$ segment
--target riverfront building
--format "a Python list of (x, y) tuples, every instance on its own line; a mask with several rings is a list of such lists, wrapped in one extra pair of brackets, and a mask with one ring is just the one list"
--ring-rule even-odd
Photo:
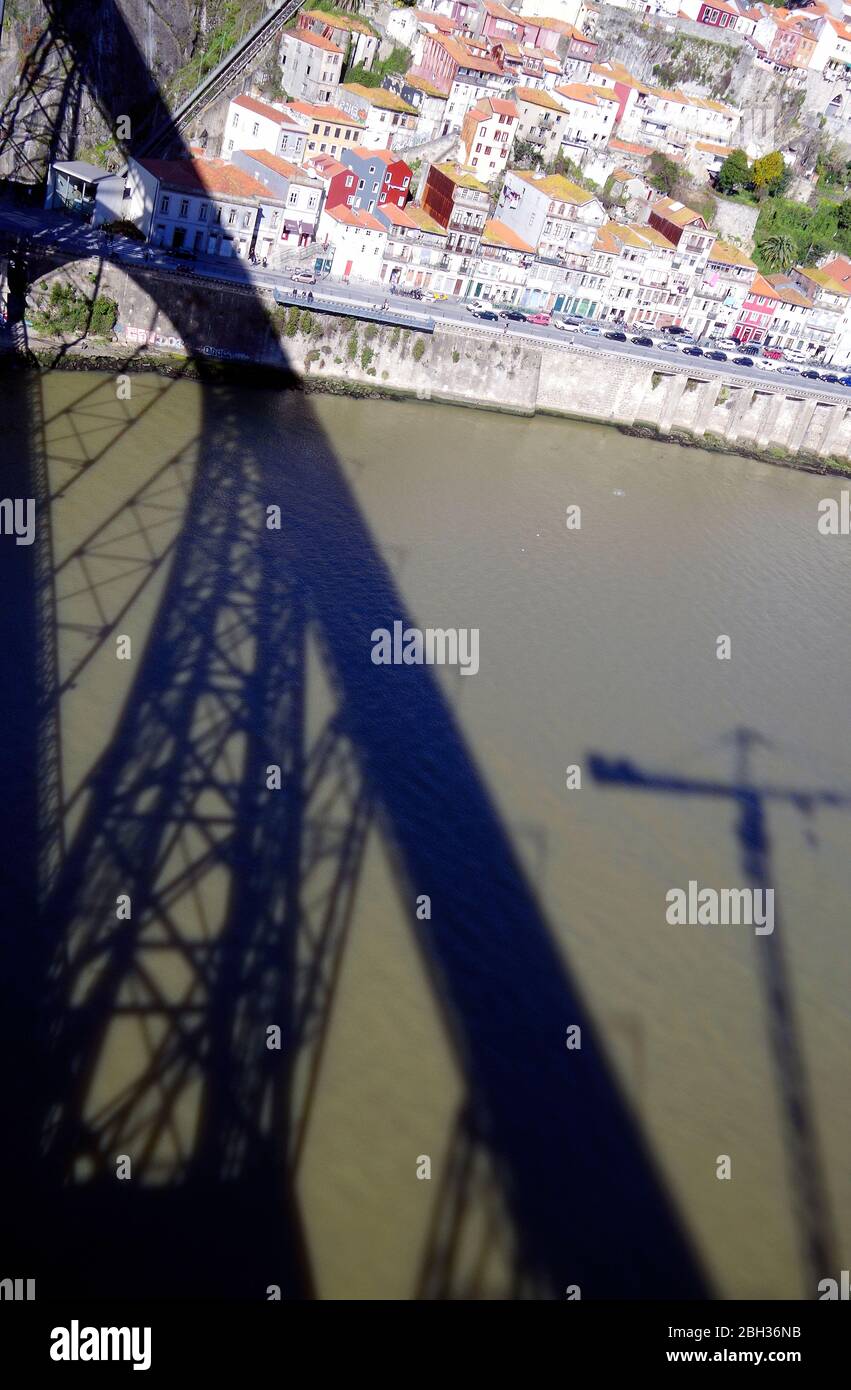
[(274, 264), (279, 242), (297, 242), (299, 247), (315, 240), (324, 190), (322, 182), (304, 169), (265, 151), (237, 151), (233, 157), (234, 165), (248, 174), (285, 206), (283, 216), (271, 225), (262, 216), (258, 228), (256, 254)]
[(266, 103), (243, 93), (229, 102), (221, 148), (222, 158), (230, 159), (234, 151), (246, 149), (262, 149), (298, 165), (304, 160), (307, 144), (307, 135), (303, 124), (285, 106)]
[(266, 190), (248, 172), (224, 161), (195, 158), (179, 160), (129, 160), (125, 178), (125, 194), (122, 199), (124, 219), (133, 222), (153, 245), (177, 251), (186, 250), (200, 255), (245, 258), (255, 250), (260, 229), (273, 233), (282, 226), (286, 211), (285, 201)]

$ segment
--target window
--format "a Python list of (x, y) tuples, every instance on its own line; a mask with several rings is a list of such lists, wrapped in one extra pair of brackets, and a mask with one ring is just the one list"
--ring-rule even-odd
[(199, 210), (199, 221), (203, 222), (207, 220), (208, 209), (208, 205), (202, 204)]
[(179, 216), (182, 218), (187, 218), (189, 210), (189, 203), (188, 199), (182, 199), (180, 205)]
[(238, 127), (239, 119), (239, 113), (234, 113), (232, 124), (234, 128)]
[(168, 196), (162, 196), (160, 204), (160, 213), (167, 213), (169, 209), (169, 201), (170, 201)]
[(327, 137), (330, 133), (330, 126), (326, 125), (324, 128), (323, 133)]
[(298, 188), (294, 188), (289, 191), (288, 198), (288, 206), (294, 206), (298, 200)]
[(247, 229), (250, 225), (251, 221), (251, 213), (247, 211), (243, 214), (242, 225), (243, 229)]
[(221, 223), (222, 209), (218, 206), (214, 208), (214, 223), (219, 224)]
[(279, 211), (274, 211), (271, 216), (270, 225), (271, 228), (276, 228), (278, 224), (280, 215)]
[(335, 133), (335, 138), (339, 138), (341, 133), (341, 129), (338, 126), (335, 130), (334, 135)]
[(357, 187), (358, 187), (358, 191), (362, 190), (364, 186), (364, 179), (359, 179)]
[(255, 122), (252, 129), (252, 135), (257, 136), (259, 133), (259, 122)]
[(233, 225), (236, 220), (236, 209), (230, 208), (228, 215), (228, 225)]
[(313, 134), (318, 134), (320, 128), (318, 123), (314, 123), (313, 128)]
[(347, 188), (351, 187), (355, 181), (353, 176), (347, 176), (345, 182), (346, 189)]

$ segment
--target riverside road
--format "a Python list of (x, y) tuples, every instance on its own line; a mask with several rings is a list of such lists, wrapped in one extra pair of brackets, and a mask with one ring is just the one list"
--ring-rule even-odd
[[(556, 327), (501, 320), (496, 322), (475, 318), (461, 299), (417, 301), (379, 285), (351, 284), (325, 277), (309, 287), (314, 310), (339, 312), (347, 307), (376, 310), (377, 319), (385, 302), (391, 311), (432, 324), (443, 323), (534, 340), (576, 344), (584, 348), (659, 364), (668, 368), (749, 380), (766, 385), (776, 378), (778, 386), (795, 384), (803, 394), (848, 401), (851, 388), (801, 377), (799, 372), (742, 366), (686, 355), (672, 344), (669, 348), (644, 347), (607, 338), (601, 333), (564, 332)], [(194, 260), (191, 264), (172, 255), (166, 250), (114, 238), (110, 250), (104, 233), (53, 211), (25, 209), (0, 204), (0, 231), (22, 237), (30, 248), (55, 251), (80, 258), (107, 255), (114, 263), (168, 271), (195, 279), (245, 284), (246, 280), (262, 289), (277, 290), (306, 302), (307, 286), (295, 284), (287, 272), (266, 270), (242, 260), (231, 262), (222, 258)], [(627, 330), (636, 337), (647, 331), (637, 324)]]

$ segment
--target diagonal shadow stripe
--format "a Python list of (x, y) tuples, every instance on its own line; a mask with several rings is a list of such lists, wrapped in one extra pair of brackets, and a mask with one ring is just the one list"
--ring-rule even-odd
[[(281, 445), (279, 459), (262, 465), (262, 486), (283, 503), (293, 580), (317, 628), (343, 704), (343, 720), (392, 843), (405, 898), (428, 891), (434, 904), (433, 922), (417, 925), (418, 939), (460, 1062), (478, 1132), (489, 1147), (507, 1199), (524, 1263), (552, 1298), (576, 1282), (588, 1298), (706, 1297), (707, 1287), (664, 1184), (609, 1070), (592, 1021), (544, 922), (502, 823), (444, 698), (425, 667), (371, 668), (369, 633), (394, 621), (412, 622), (329, 444), (320, 437), (304, 396), (292, 390), (257, 397), (256, 409)], [(152, 1214), (158, 1201), (179, 1241), (195, 1242), (192, 1254), (175, 1256), (183, 1278), (213, 1260), (221, 1266), (251, 1247), (251, 1235), (239, 1230), (247, 1212), (261, 1225), (266, 1191), (243, 1191), (226, 1211), (226, 1191), (205, 1179), (206, 1186), (145, 1195), (136, 1208), (122, 1196), (120, 1217), (135, 1232), (133, 1257), (147, 1278), (162, 1260), (162, 1226)], [(138, 721), (163, 671), (157, 660), (186, 559), (199, 540), (185, 527), (147, 656), (100, 772), (103, 794), (84, 821), (44, 923), (52, 939), (33, 946), (17, 1024), (35, 1008), (57, 932), (72, 918), (76, 896), (131, 740), (145, 734)], [(129, 90), (143, 91), (151, 79), (126, 24), (114, 3), (48, 3), (54, 38), (74, 59), (84, 84), (105, 111), (109, 83), (89, 37), (108, 15)], [(110, 1248), (103, 1228), (118, 1210), (113, 1199), (94, 1192), (87, 1200), (84, 1220), (68, 1215), (74, 1192), (58, 1198), (47, 1193), (56, 1229), (99, 1231), (101, 1251)], [(27, 557), (7, 551), (6, 565), (17, 563), (15, 591), (24, 603), (17, 628), (24, 685), (34, 691), (38, 681), (21, 622), (32, 613)], [(5, 753), (23, 805), (35, 816), (35, 740), (22, 737), (27, 762)], [(102, 1013), (63, 1060), (71, 1075), (107, 1024)], [(14, 1150), (19, 1182), (32, 1174), (34, 1121)], [(213, 457), (219, 445), (214, 411), (205, 416), (199, 457)], [(25, 874), (9, 901), (18, 923), (28, 919)], [(583, 1028), (582, 1053), (567, 1054), (562, 1041), (570, 1023)], [(194, 328), (168, 305), (176, 329), (191, 349)], [(28, 733), (19, 691), (8, 699), (24, 735)], [(205, 1219), (221, 1223), (216, 1250), (201, 1230)], [(14, 844), (27, 852), (27, 817), (14, 830)], [(40, 1217), (23, 1203), (23, 1222), (36, 1227)], [(158, 95), (151, 126), (168, 116)], [(40, 1093), (37, 1084), (27, 1110), (35, 1117)], [(462, 816), (467, 832), (461, 840), (454, 829)], [(266, 316), (257, 299), (245, 311)]]

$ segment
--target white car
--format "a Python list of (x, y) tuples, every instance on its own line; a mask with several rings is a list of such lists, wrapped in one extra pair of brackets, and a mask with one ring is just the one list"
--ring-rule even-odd
[(476, 299), (471, 299), (469, 300), (465, 300), (464, 307), (468, 312), (475, 313), (485, 307), (484, 303), (480, 300)]

